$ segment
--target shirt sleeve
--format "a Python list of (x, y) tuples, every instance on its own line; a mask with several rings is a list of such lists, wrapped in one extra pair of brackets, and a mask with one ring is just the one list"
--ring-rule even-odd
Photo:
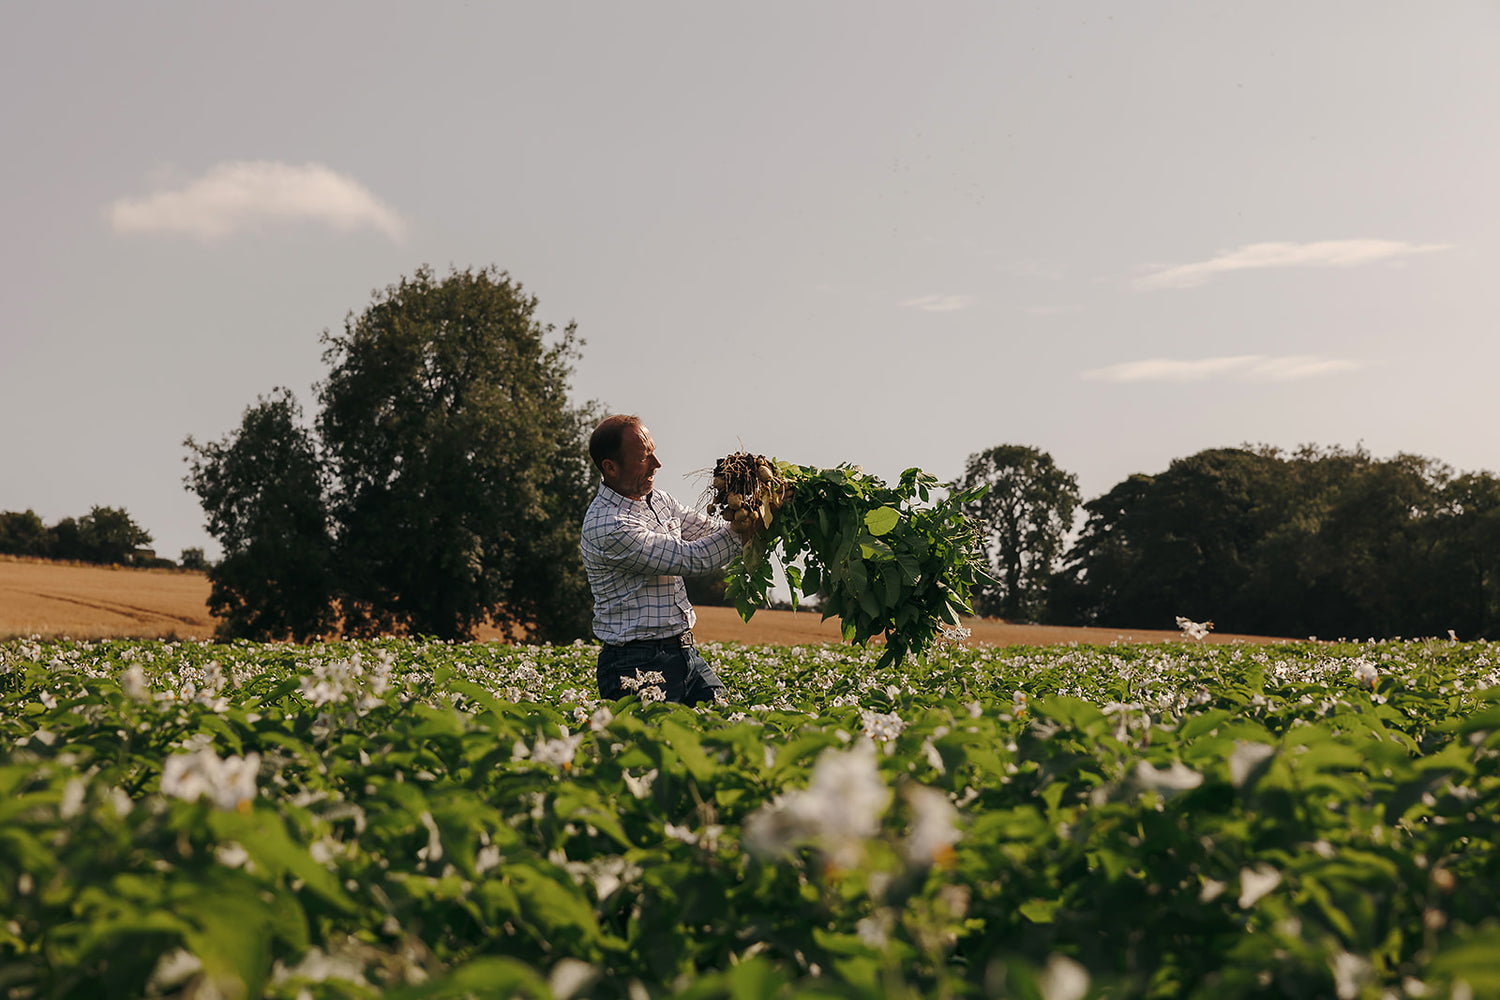
[(730, 563), (740, 548), (739, 539), (727, 523), (691, 541), (652, 531), (627, 519), (619, 519), (586, 537), (585, 541), (593, 547), (595, 556), (603, 563), (617, 570), (647, 576), (655, 575), (700, 576), (720, 570)]

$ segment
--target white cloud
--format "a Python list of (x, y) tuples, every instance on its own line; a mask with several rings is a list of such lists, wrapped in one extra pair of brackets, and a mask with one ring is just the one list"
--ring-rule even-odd
[(967, 295), (929, 295), (906, 300), (899, 304), (903, 306), (934, 312), (945, 312), (961, 310), (975, 304), (975, 297)]
[(1450, 244), (1415, 244), (1386, 240), (1363, 239), (1301, 243), (1269, 242), (1252, 244), (1224, 252), (1209, 260), (1159, 269), (1134, 280), (1134, 287), (1143, 290), (1191, 287), (1201, 284), (1218, 274), (1243, 270), (1295, 267), (1350, 267), (1448, 249)]
[(294, 165), (269, 161), (219, 163), (198, 179), (176, 189), (162, 190), (140, 198), (120, 198), (109, 207), (110, 222), (117, 233), (172, 233), (210, 240), (273, 223), (318, 222), (343, 232), (370, 227), (399, 242), (405, 229), (399, 216), (357, 180), (319, 164)]
[(1163, 381), (1168, 382), (1193, 382), (1218, 378), (1249, 382), (1279, 382), (1325, 376), (1356, 370), (1365, 366), (1364, 362), (1311, 355), (1270, 356), (1254, 354), (1188, 360), (1156, 358), (1124, 363), (1083, 371), (1079, 377), (1085, 380), (1113, 382)]

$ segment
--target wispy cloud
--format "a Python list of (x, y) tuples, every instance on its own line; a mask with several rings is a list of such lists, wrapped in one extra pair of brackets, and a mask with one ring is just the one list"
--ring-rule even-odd
[(199, 178), (175, 189), (159, 190), (143, 197), (117, 199), (109, 208), (109, 219), (116, 233), (169, 233), (211, 240), (270, 224), (313, 221), (343, 232), (369, 227), (399, 242), (405, 229), (399, 215), (357, 180), (319, 164), (295, 165), (270, 161), (219, 163)]
[(928, 295), (902, 301), (900, 305), (925, 311), (936, 312), (948, 312), (962, 310), (974, 304), (976, 300), (974, 296), (966, 295)]
[(1363, 361), (1308, 355), (1271, 356), (1256, 354), (1248, 354), (1189, 360), (1158, 358), (1129, 362), (1084, 371), (1079, 375), (1083, 380), (1113, 382), (1192, 382), (1216, 379), (1250, 382), (1280, 382), (1327, 376), (1356, 370), (1367, 366)]
[(1387, 240), (1361, 239), (1303, 243), (1269, 242), (1252, 244), (1221, 253), (1209, 260), (1157, 269), (1134, 280), (1134, 287), (1141, 290), (1193, 287), (1218, 275), (1234, 271), (1294, 267), (1351, 267), (1449, 249), (1451, 244), (1415, 244)]

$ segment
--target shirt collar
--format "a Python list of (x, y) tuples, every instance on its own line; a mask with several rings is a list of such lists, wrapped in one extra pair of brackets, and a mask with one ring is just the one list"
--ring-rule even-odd
[(627, 504), (641, 503), (649, 506), (649, 501), (652, 494), (648, 493), (646, 497), (639, 500), (631, 498), (619, 493), (601, 482), (599, 495), (607, 501), (622, 505)]

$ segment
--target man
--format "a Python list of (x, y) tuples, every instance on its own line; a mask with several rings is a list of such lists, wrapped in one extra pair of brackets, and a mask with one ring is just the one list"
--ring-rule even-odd
[(621, 680), (656, 670), (664, 676), (666, 699), (690, 705), (713, 700), (725, 686), (694, 648), (691, 629), (696, 620), (682, 578), (723, 570), (741, 550), (743, 542), (728, 523), (683, 506), (665, 492), (654, 490), (654, 473), (661, 467), (650, 432), (635, 415), (613, 415), (604, 419), (592, 433), (588, 450), (604, 481), (583, 520), (581, 552), (594, 600), (594, 633), (604, 643), (596, 670), (601, 697), (614, 700), (627, 692)]

